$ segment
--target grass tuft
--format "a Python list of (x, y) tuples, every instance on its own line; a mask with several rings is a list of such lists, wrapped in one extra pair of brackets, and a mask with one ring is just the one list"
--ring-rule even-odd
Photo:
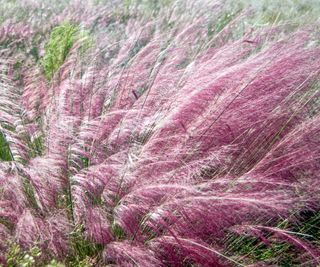
[(51, 80), (54, 74), (64, 62), (68, 54), (76, 39), (79, 32), (79, 26), (66, 22), (64, 23), (55, 27), (52, 31), (48, 42), (45, 47), (45, 55), (41, 61), (44, 71), (45, 75), (48, 80)]

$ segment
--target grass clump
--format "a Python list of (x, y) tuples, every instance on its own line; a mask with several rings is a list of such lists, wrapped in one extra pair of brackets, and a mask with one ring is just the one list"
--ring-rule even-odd
[(45, 55), (41, 61), (44, 71), (45, 75), (48, 80), (51, 80), (54, 74), (64, 62), (79, 33), (79, 26), (66, 22), (64, 23), (55, 27), (52, 31), (48, 42), (45, 47)]

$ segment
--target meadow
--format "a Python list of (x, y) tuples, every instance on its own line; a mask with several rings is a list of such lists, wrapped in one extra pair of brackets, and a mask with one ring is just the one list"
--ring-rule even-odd
[(295, 266), (314, 267), (320, 265), (320, 2), (315, 0), (128, 0), (0, 0), (0, 266), (46, 267), (137, 266), (144, 267)]

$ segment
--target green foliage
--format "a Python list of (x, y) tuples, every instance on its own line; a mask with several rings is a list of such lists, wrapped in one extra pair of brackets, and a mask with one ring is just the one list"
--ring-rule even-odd
[[(44, 57), (40, 61), (45, 73), (46, 78), (50, 81), (55, 73), (60, 67), (64, 62), (67, 56), (75, 41), (81, 41), (81, 45), (78, 51), (81, 57), (93, 44), (93, 40), (89, 35), (88, 31), (84, 31), (80, 30), (79, 26), (68, 22), (67, 22), (55, 27), (51, 32), (49, 40), (45, 46), (45, 53)], [(32, 51), (36, 54), (34, 56), (37, 60), (37, 51)]]
[(250, 4), (256, 11), (253, 17), (249, 18), (248, 23), (255, 26), (264, 25), (277, 25), (282, 23), (291, 24), (295, 24), (296, 26), (301, 25), (309, 21), (313, 21), (318, 18), (319, 14), (319, 5), (316, 4), (316, 1), (310, 0), (306, 1), (296, 0), (284, 0), (280, 1), (264, 0), (259, 1), (249, 0), (238, 0), (245, 4)]
[[(14, 224), (8, 220), (8, 219), (4, 217), (0, 217), (0, 224), (4, 225), (6, 227), (10, 230), (13, 230), (14, 228)], [(0, 189), (0, 194), (2, 193)]]
[(42, 33), (37, 33), (32, 37), (31, 46), (28, 53), (37, 63), (40, 59), (39, 50), (39, 43), (41, 43), (44, 37), (43, 38), (44, 34)]
[(48, 267), (64, 267), (65, 265), (56, 261), (57, 260), (53, 260), (47, 265), (45, 266)]
[[(287, 267), (296, 266), (300, 266), (300, 262), (296, 257), (296, 248), (286, 242), (278, 241), (266, 236), (270, 243), (267, 245), (258, 238), (249, 236), (240, 236), (232, 234), (227, 240), (228, 248), (228, 252), (231, 255), (238, 255), (239, 261), (245, 264), (253, 264), (256, 262), (261, 262), (272, 265)], [(319, 243), (320, 231), (320, 212), (306, 211), (298, 215), (300, 220), (292, 220), (292, 222), (285, 220), (277, 225), (280, 229), (288, 230), (300, 234), (300, 238), (307, 240), (312, 243), (312, 242)]]
[(157, 15), (161, 9), (167, 7), (171, 5), (173, 1), (171, 0), (123, 0), (123, 4), (124, 10), (127, 15), (130, 13), (130, 8), (135, 7), (132, 9), (138, 9), (146, 15)]
[(111, 230), (114, 237), (116, 237), (117, 240), (124, 240), (126, 237), (125, 231), (123, 230), (119, 224), (113, 223), (112, 226)]
[(71, 249), (70, 253), (67, 258), (68, 266), (73, 267), (86, 267), (95, 266), (95, 263), (100, 260), (100, 256), (102, 249), (102, 245), (92, 243), (84, 237), (84, 229), (83, 225), (77, 225), (73, 231), (70, 235), (70, 243)]
[(41, 61), (41, 63), (44, 69), (45, 75), (49, 81), (51, 80), (54, 74), (59, 68), (63, 63), (67, 56), (76, 39), (79, 32), (79, 27), (68, 22), (66, 22), (54, 28), (51, 33), (50, 38), (48, 42), (45, 47), (45, 55)]
[(301, 213), (299, 219), (299, 220), (293, 228), (293, 231), (301, 233), (307, 236), (310, 242), (316, 240), (320, 245), (320, 212), (308, 211), (304, 211), (306, 212)]
[(23, 250), (18, 244), (13, 242), (8, 244), (8, 249), (5, 258), (7, 263), (6, 267), (33, 267), (37, 266), (56, 267), (62, 267), (66, 266), (73, 267), (91, 267), (95, 266), (100, 260), (100, 256), (102, 249), (102, 245), (93, 244), (86, 239), (83, 234), (84, 230), (83, 225), (77, 225), (74, 230), (70, 235), (70, 242), (71, 248), (67, 258), (63, 263), (59, 262), (55, 259), (52, 259), (48, 264), (44, 259), (40, 257), (43, 253), (39, 247), (35, 245), (28, 250)]
[(0, 134), (0, 161), (10, 161), (12, 160), (12, 156), (11, 151), (9, 145), (9, 144), (6, 139), (3, 133), (1, 131)]
[(35, 190), (33, 186), (27, 178), (23, 177), (22, 178), (22, 183), (24, 192), (30, 206), (35, 209), (39, 209), (38, 203), (36, 199), (36, 195)]
[(126, 10), (129, 10), (131, 3), (132, 5), (133, 0), (124, 0), (124, 6)]
[(38, 137), (33, 139), (32, 141), (28, 142), (29, 152), (30, 157), (33, 158), (38, 156), (42, 156), (42, 155), (44, 151), (43, 137), (41, 136)]
[(149, 9), (154, 11), (159, 12), (161, 8), (165, 7), (170, 5), (172, 1), (170, 0), (147, 0), (149, 1), (144, 1), (144, 3)]
[(215, 34), (219, 32), (231, 21), (234, 16), (234, 15), (230, 13), (226, 13), (221, 16), (221, 17), (216, 20), (212, 20), (209, 22), (207, 31), (208, 37), (212, 37)]
[(9, 243), (9, 248), (7, 253), (6, 256), (7, 266), (10, 267), (17, 267), (15, 266), (24, 267), (29, 267), (36, 266), (36, 262), (39, 258), (41, 255), (41, 250), (36, 246), (33, 247), (27, 251), (23, 251), (18, 244), (14, 243), (10, 244)]
[(90, 165), (90, 159), (86, 157), (81, 157), (80, 155), (80, 159), (82, 163), (83, 167), (84, 168), (88, 168)]
[(240, 257), (245, 264), (252, 264), (256, 262), (262, 262), (270, 264), (276, 264), (280, 266), (291, 266), (295, 263), (292, 254), (292, 247), (288, 244), (283, 242), (279, 243), (272, 243), (268, 246), (256, 238), (252, 237), (242, 236), (233, 236), (229, 241), (229, 249), (234, 253)]

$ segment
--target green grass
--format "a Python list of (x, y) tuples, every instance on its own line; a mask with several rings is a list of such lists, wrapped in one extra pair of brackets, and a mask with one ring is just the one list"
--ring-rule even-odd
[(9, 145), (9, 144), (6, 139), (3, 133), (1, 131), (0, 134), (0, 161), (10, 161), (12, 160), (12, 156), (11, 151)]
[(29, 267), (40, 266), (37, 264), (37, 260), (41, 255), (41, 251), (37, 246), (31, 247), (28, 251), (24, 251), (18, 244), (14, 243), (11, 243), (7, 245), (9, 246), (8, 251), (6, 254), (7, 265), (5, 266), (12, 267), (17, 267), (15, 266), (24, 267)]
[(83, 225), (77, 225), (74, 230), (70, 235), (70, 244), (71, 250), (67, 258), (66, 262), (68, 263), (67, 266), (74, 267), (78, 267), (80, 266), (85, 267), (94, 266), (94, 264), (100, 260), (101, 255), (100, 255), (103, 248), (102, 245), (92, 243), (84, 237), (84, 229)]
[(79, 26), (66, 22), (64, 23), (55, 27), (52, 31), (48, 42), (45, 47), (45, 55), (41, 61), (44, 71), (45, 75), (48, 80), (51, 80), (54, 74), (60, 67), (64, 62), (77, 37), (79, 33)]
[(257, 262), (262, 262), (266, 264), (275, 264), (278, 266), (293, 266), (298, 263), (294, 261), (293, 255), (292, 246), (284, 242), (275, 243), (271, 242), (268, 246), (258, 239), (254, 237), (242, 236), (234, 236), (228, 240), (229, 245), (229, 249), (234, 253), (232, 254), (238, 255), (238, 261), (244, 264), (253, 264)]
[[(251, 236), (239, 236), (232, 233), (226, 241), (228, 245), (227, 254), (234, 255), (238, 255), (236, 260), (246, 265), (253, 264), (257, 262), (261, 262), (265, 264), (285, 267), (300, 266), (300, 262), (296, 257), (297, 254), (296, 247), (283, 241), (274, 239), (271, 234), (264, 236), (269, 240), (270, 244), (266, 244), (259, 238)], [(307, 211), (299, 214), (297, 222), (293, 218), (291, 222), (284, 220), (276, 226), (282, 229), (287, 230), (303, 235), (303, 237), (299, 236), (302, 240), (315, 244), (313, 245), (319, 244), (320, 228), (320, 212)]]
[[(90, 35), (88, 31), (80, 30), (80, 27), (78, 25), (68, 22), (64, 22), (64, 23), (55, 27), (51, 32), (50, 37), (48, 41), (45, 46), (45, 54), (40, 61), (44, 71), (46, 78), (50, 81), (53, 77), (56, 72), (61, 66), (65, 61), (72, 47), (76, 41), (81, 41), (81, 44), (79, 48), (78, 52), (82, 57), (89, 48), (93, 46), (93, 40)], [(37, 59), (37, 51), (33, 51), (35, 59)]]
[(223, 14), (219, 18), (210, 20), (208, 26), (207, 31), (208, 37), (211, 37), (223, 30), (236, 16), (239, 12), (240, 11), (235, 11), (237, 12), (227, 12)]
[(34, 140), (27, 140), (30, 142), (27, 142), (29, 149), (29, 154), (30, 158), (34, 158), (38, 156), (42, 156), (44, 152), (44, 144), (43, 137), (41, 136), (34, 138)]

